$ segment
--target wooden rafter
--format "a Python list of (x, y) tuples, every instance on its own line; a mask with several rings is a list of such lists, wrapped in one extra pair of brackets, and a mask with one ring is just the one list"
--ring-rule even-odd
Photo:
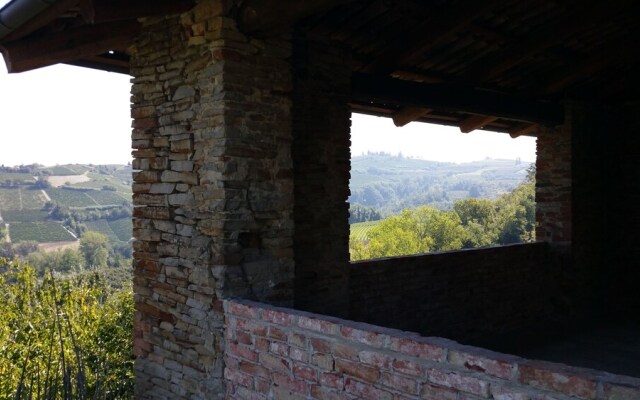
[(387, 77), (364, 74), (353, 74), (352, 79), (352, 102), (360, 104), (392, 104), (397, 106), (431, 108), (438, 111), (459, 112), (482, 115), (489, 115), (504, 119), (527, 122), (538, 122), (553, 126), (561, 124), (565, 118), (562, 105), (522, 98), (498, 92), (481, 90), (465, 86), (445, 84), (429, 84), (406, 81)]
[(124, 56), (116, 57), (106, 54), (108, 55), (88, 56), (82, 59), (69, 62), (67, 64), (78, 66), (103, 70), (111, 72), (129, 74), (130, 66), (129, 58)]
[(532, 135), (538, 132), (541, 127), (537, 124), (530, 124), (524, 123), (526, 124), (520, 124), (510, 129), (509, 130), (509, 134), (512, 138), (516, 138), (520, 136), (527, 135)]
[(363, 72), (378, 74), (387, 74), (403, 65), (410, 64), (431, 50), (443, 43), (453, 35), (465, 28), (476, 19), (501, 2), (496, 0), (488, 0), (480, 4), (476, 1), (468, 0), (463, 3), (444, 12), (438, 13), (430, 20), (423, 23), (416, 29), (408, 30), (402, 37), (395, 40), (393, 45), (385, 54), (373, 61), (363, 69)]
[(8, 43), (2, 46), (3, 52), (7, 66), (8, 72), (20, 72), (55, 64), (88, 58), (105, 53), (113, 49), (119, 49), (128, 47), (140, 28), (138, 21), (123, 21), (121, 22), (82, 26), (68, 31), (52, 34), (36, 38), (32, 37)]
[(80, 4), (80, 12), (83, 18), (89, 23), (95, 24), (109, 22), (130, 20), (142, 17), (161, 15), (168, 15), (187, 11), (195, 5), (195, 0), (155, 0), (151, 1), (147, 0), (77, 0)]
[(468, 133), (483, 127), (488, 124), (498, 119), (498, 118), (493, 116), (479, 115), (475, 115), (465, 119), (461, 121), (459, 127), (461, 132)]
[(392, 117), (395, 126), (400, 127), (404, 126), (430, 113), (433, 109), (421, 107), (404, 107), (396, 112)]

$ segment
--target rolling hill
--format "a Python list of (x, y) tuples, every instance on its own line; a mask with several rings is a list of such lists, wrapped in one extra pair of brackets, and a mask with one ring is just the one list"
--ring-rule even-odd
[(48, 244), (68, 242), (76, 242), (83, 231), (94, 230), (104, 234), (113, 242), (127, 242), (131, 237), (131, 167), (123, 165), (85, 165), (79, 164), (59, 165), (47, 167), (35, 164), (17, 167), (0, 167), (0, 241), (18, 242), (23, 241), (36, 241), (44, 247)]

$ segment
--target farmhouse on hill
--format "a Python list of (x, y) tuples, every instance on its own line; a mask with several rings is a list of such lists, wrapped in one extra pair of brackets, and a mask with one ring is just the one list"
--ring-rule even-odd
[[(538, 342), (573, 332), (583, 333), (618, 323), (639, 323), (640, 248), (637, 244), (640, 190), (638, 101), (640, 96), (638, 2), (621, 0), (601, 1), (341, 0), (281, 1), (251, 0), (13, 0), (0, 10), (0, 49), (10, 72), (17, 73), (60, 63), (130, 74), (134, 185), (134, 256), (136, 392), (140, 399), (290, 398), (295, 399), (359, 398), (404, 399), (639, 399), (640, 379), (638, 349), (625, 351), (615, 365), (577, 365), (607, 369), (610, 373), (540, 361), (469, 346), (523, 354)], [(537, 137), (537, 242), (504, 247), (349, 263), (348, 188), (350, 164), (350, 114), (354, 112), (390, 117), (399, 127), (413, 120), (458, 126), (465, 133), (480, 129)]]

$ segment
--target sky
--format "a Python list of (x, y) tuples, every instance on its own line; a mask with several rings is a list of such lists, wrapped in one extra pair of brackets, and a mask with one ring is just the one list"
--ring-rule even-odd
[[(9, 166), (36, 163), (47, 165), (74, 163), (111, 164), (125, 164), (131, 160), (130, 76), (64, 65), (58, 65), (18, 74), (8, 74), (4, 62), (0, 60), (0, 153), (0, 164)], [(399, 129), (394, 126), (391, 119), (354, 114), (352, 118), (352, 156), (358, 156), (369, 152), (384, 152), (435, 161), (465, 162), (491, 158), (520, 159), (527, 161), (535, 161), (535, 139), (528, 137), (513, 139), (503, 133), (476, 131), (464, 135), (458, 128), (413, 122)]]

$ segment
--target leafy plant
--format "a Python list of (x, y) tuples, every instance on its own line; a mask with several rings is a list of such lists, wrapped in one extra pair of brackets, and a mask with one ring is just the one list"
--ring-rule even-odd
[(33, 268), (27, 264), (4, 260), (0, 261), (0, 321), (0, 399), (82, 399), (86, 398), (105, 399), (129, 398), (133, 397), (133, 355), (131, 349), (131, 339), (133, 308), (133, 299), (130, 288), (114, 291), (96, 274), (79, 276), (74, 279), (63, 279), (51, 273), (39, 281)]

